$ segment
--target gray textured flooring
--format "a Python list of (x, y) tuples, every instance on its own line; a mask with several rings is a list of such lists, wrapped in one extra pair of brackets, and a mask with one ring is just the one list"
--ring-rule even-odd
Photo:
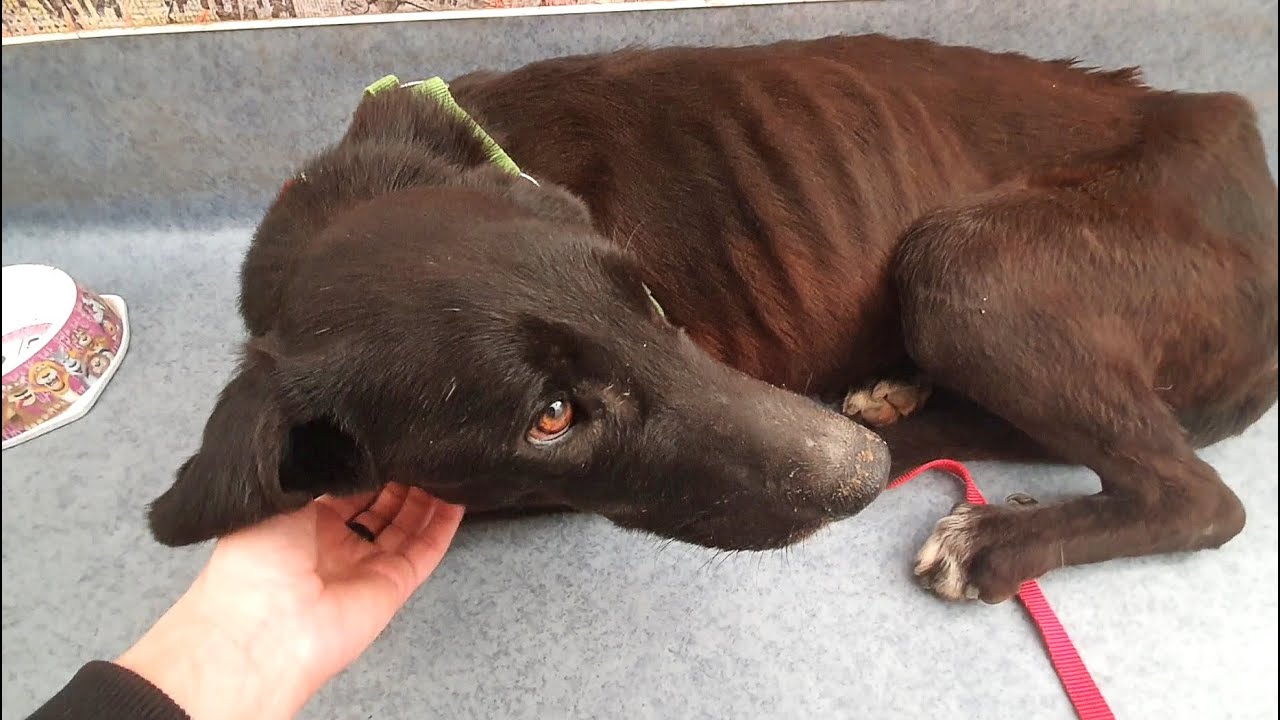
[[(208, 550), (165, 551), (148, 540), (141, 512), (193, 446), (216, 393), (228, 376), (241, 329), (234, 312), (235, 272), (259, 207), (303, 155), (334, 139), (362, 84), (384, 73), (448, 75), (478, 65), (509, 67), (534, 58), (627, 44), (738, 42), (874, 30), (1053, 56), (1076, 55), (1099, 65), (1143, 64), (1156, 85), (1244, 91), (1258, 104), (1276, 167), (1276, 2), (1174, 3), (1051, 2), (1024, 9), (1011, 2), (874, 3), (256, 32), (209, 33), (5, 48), (3, 55), (3, 262), (54, 262), (100, 291), (122, 294), (130, 304), (134, 338), (128, 358), (95, 409), (84, 420), (3, 454), (3, 719), (22, 717), (64, 682), (82, 660), (119, 653), (188, 584)], [(948, 478), (928, 477), (886, 494), (861, 515), (786, 553), (722, 557), (625, 533), (590, 517), (547, 518), (465, 529), (445, 564), (368, 654), (310, 704), (305, 718), (574, 718), (1067, 718), (1072, 716), (1035, 633), (1017, 606), (946, 605), (915, 589), (909, 561), (933, 523), (959, 496)], [(1274, 410), (1245, 435), (1205, 451), (1251, 511), (1247, 531), (1220, 551), (1118, 562), (1054, 573), (1042, 584), (1121, 718), (1269, 718), (1277, 714), (1277, 416)], [(977, 479), (991, 497), (1018, 490), (1044, 497), (1093, 490), (1097, 481), (1081, 469), (977, 465)]]

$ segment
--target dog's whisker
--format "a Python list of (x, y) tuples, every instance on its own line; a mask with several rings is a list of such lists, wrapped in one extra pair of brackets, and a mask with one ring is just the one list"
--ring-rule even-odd
[(628, 251), (631, 243), (634, 238), (638, 233), (644, 222), (639, 222), (633, 229), (624, 242), (623, 247), (623, 251), (624, 253)]
[(699, 573), (703, 573), (707, 571), (711, 564), (719, 555), (723, 551), (717, 550), (703, 562), (699, 569)]
[(732, 550), (721, 554), (715, 566), (715, 570), (718, 571), (730, 557), (734, 556), (741, 551), (736, 550)]

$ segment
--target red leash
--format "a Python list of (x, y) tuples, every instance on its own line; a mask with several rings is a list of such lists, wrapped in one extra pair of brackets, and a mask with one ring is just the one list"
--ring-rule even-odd
[[(1114, 720), (1115, 717), (1072, 642), (1035, 580), (1022, 583), (1017, 596), (1037, 626), (1047, 648), (1050, 659), (1080, 720)], [(966, 502), (977, 505), (987, 504), (967, 468), (959, 462), (948, 459), (940, 459), (925, 464), (909, 472), (890, 483), (888, 487), (895, 488), (930, 470), (939, 470), (952, 475), (963, 482)]]

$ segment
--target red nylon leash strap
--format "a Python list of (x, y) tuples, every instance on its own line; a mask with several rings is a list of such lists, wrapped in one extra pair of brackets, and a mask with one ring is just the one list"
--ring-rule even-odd
[[(1026, 581), (1021, 586), (1017, 596), (1037, 626), (1046, 646), (1051, 661), (1080, 720), (1114, 720), (1114, 715), (1085, 665), (1074, 645), (1036, 581)], [(939, 459), (920, 466), (891, 482), (888, 487), (895, 488), (928, 471), (939, 470), (952, 475), (963, 482), (966, 502), (977, 505), (986, 504), (986, 500), (977, 487), (968, 469), (959, 462), (947, 459)]]

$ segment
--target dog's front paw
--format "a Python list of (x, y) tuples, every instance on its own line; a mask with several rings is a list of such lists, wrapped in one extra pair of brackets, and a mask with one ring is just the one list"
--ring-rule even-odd
[(977, 599), (979, 590), (969, 582), (968, 569), (977, 548), (979, 506), (963, 503), (954, 508), (951, 514), (939, 520), (936, 524), (933, 532), (917, 554), (914, 572), (922, 586), (949, 600)]
[(980, 506), (961, 502), (950, 514), (939, 521), (917, 555), (914, 571), (922, 586), (951, 601), (979, 599), (989, 603), (1003, 602), (1016, 594), (1023, 581), (1039, 575), (1040, 571), (1034, 570), (1031, 561), (1039, 549), (1023, 543), (1024, 529), (1033, 526), (1034, 505)]
[(918, 410), (931, 394), (932, 387), (928, 382), (921, 378), (911, 382), (895, 380), (882, 380), (848, 392), (843, 402), (842, 411), (846, 416), (872, 427), (881, 427), (889, 425), (908, 416)]

